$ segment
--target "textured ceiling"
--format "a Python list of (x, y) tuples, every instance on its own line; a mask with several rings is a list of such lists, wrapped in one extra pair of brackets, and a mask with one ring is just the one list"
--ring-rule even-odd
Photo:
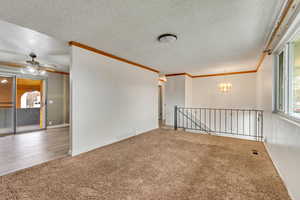
[(69, 66), (70, 62), (69, 47), (66, 42), (59, 41), (44, 34), (13, 24), (2, 21), (0, 21), (0, 61), (9, 62), (22, 63), (26, 60), (30, 59), (28, 55), (33, 51), (37, 56), (37, 60), (42, 64), (55, 65), (58, 70), (64, 71), (68, 71)]
[[(52, 1), (30, 0), (23, 1), (17, 0), (2, 0), (0, 8), (0, 19), (42, 32), (61, 40), (68, 41), (72, 40), (86, 44), (113, 54), (154, 68), (166, 73), (177, 73), (181, 72), (196, 73), (211, 73), (235, 71), (254, 69), (267, 38), (274, 24), (274, 20), (278, 13), (283, 1), (279, 0), (151, 0), (132, 0), (128, 1), (122, 0), (74, 0)], [(166, 32), (178, 34), (178, 39), (175, 43), (163, 44), (156, 41), (157, 36)]]

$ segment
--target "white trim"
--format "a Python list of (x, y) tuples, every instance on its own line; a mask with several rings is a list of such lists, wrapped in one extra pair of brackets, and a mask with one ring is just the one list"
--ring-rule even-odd
[(155, 129), (150, 129), (145, 131), (139, 132), (141, 133), (136, 133), (133, 135), (129, 135), (122, 137), (113, 139), (102, 144), (98, 145), (94, 145), (90, 147), (89, 147), (83, 151), (72, 151), (70, 152), (72, 157), (77, 156), (84, 153), (89, 152), (93, 150), (101, 148), (118, 143), (125, 140), (135, 137), (139, 135), (143, 134), (156, 130), (160, 129), (158, 128), (153, 128)]
[(276, 113), (272, 113), (281, 119), (293, 124), (299, 127), (300, 127), (300, 119), (297, 118), (290, 115), (289, 115), (282, 113), (274, 112)]
[(13, 134), (13, 128), (12, 127), (8, 128), (10, 127), (6, 128), (1, 128), (0, 131), (0, 137), (2, 135)]
[(272, 77), (272, 112), (276, 112), (278, 103), (277, 95), (278, 91), (277, 92), (278, 84), (277, 80), (278, 74), (278, 56), (276, 55), (274, 55), (273, 58), (272, 73), (271, 71)]
[[(287, 61), (288, 63), (288, 50), (287, 52), (288, 47), (286, 44), (283, 49), (281, 49), (279, 53), (275, 55), (276, 59), (275, 68), (276, 73), (274, 73), (274, 76), (276, 85), (275, 92), (276, 104), (274, 105), (275, 111), (283, 112), (286, 113), (288, 108), (287, 106), (288, 98), (288, 93), (287, 89), (288, 83), (287, 85), (288, 77), (288, 73), (287, 71), (289, 67)], [(281, 54), (283, 54), (282, 73), (282, 74), (279, 73), (279, 58)], [(282, 85), (282, 108), (280, 109), (279, 101), (280, 103), (279, 89)], [(280, 75), (283, 75), (282, 76), (282, 84), (281, 86), (279, 83)]]
[(60, 124), (58, 125), (47, 126), (47, 129), (62, 128), (64, 127), (68, 127), (71, 125), (69, 124)]
[(292, 114), (294, 109), (293, 100), (293, 82), (294, 64), (294, 50), (293, 52), (294, 47), (294, 43), (290, 42), (287, 45), (288, 53), (287, 57), (288, 61), (287, 76), (287, 112), (290, 116)]
[(285, 187), (286, 188), (289, 195), (292, 200), (296, 200), (287, 186), (287, 185), (282, 172), (280, 170), (275, 161), (272, 157), (270, 151), (270, 150), (266, 142), (263, 142), (265, 148), (268, 154), (270, 159), (273, 164), (273, 165), (277, 171)]

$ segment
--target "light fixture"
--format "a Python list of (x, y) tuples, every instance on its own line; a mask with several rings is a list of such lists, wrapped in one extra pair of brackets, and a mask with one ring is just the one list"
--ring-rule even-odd
[(226, 83), (220, 83), (219, 86), (220, 91), (225, 93), (230, 91), (232, 87), (232, 84), (228, 82)]
[(167, 82), (167, 79), (165, 75), (159, 75), (159, 81), (166, 82)]
[(29, 65), (27, 66), (20, 71), (23, 73), (25, 73), (35, 75), (46, 75), (46, 71), (42, 69), (39, 62), (35, 60), (37, 56), (35, 55), (37, 54), (31, 53), (30, 54), (31, 60), (27, 60), (26, 63)]
[(177, 40), (177, 36), (175, 34), (167, 33), (165, 34), (161, 34), (163, 35), (158, 36), (157, 40), (162, 43), (168, 43), (173, 42)]
[(6, 79), (4, 79), (2, 80), (1, 81), (2, 84), (7, 84), (8, 82), (8, 80)]

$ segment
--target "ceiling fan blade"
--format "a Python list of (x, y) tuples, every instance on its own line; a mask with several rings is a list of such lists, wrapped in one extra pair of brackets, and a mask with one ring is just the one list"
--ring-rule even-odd
[(54, 71), (58, 69), (57, 68), (56, 65), (50, 64), (40, 64), (40, 67), (43, 68)]
[(16, 62), (11, 62), (3, 60), (0, 60), (0, 65), (8, 66), (10, 67), (23, 68), (27, 66), (22, 63)]

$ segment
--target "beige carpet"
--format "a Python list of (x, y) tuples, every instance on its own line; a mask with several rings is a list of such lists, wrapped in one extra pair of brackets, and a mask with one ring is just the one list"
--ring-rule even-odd
[[(183, 200), (187, 199), (198, 200), (289, 200), (288, 194), (270, 160), (264, 148), (263, 144), (250, 141), (221, 137), (161, 130), (156, 130), (81, 155), (73, 158), (69, 157), (53, 161), (31, 168), (8, 175), (0, 177), (0, 200), (16, 199), (33, 200), (97, 200), (120, 200)], [(251, 154), (253, 149), (258, 150), (258, 155)]]

